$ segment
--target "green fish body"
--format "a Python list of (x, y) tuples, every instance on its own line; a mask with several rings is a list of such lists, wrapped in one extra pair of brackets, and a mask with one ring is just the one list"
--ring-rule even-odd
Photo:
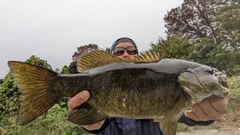
[(139, 119), (155, 119), (156, 122), (161, 122), (161, 128), (164, 134), (168, 135), (172, 135), (176, 134), (176, 121), (180, 118), (184, 111), (192, 105), (201, 101), (205, 98), (214, 95), (224, 98), (228, 95), (228, 91), (226, 83), (226, 75), (214, 68), (204, 65), (188, 61), (175, 59), (160, 59), (160, 57), (152, 52), (140, 55), (135, 61), (127, 60), (123, 61), (102, 51), (94, 51), (84, 56), (78, 60), (78, 69), (81, 74), (59, 74), (47, 69), (32, 65), (23, 62), (9, 61), (9, 66), (17, 84), (23, 94), (23, 99), (20, 112), (20, 119), (23, 124), (27, 124), (41, 115), (61, 99), (64, 97), (72, 97), (79, 92), (83, 90), (88, 90), (91, 96), (87, 102), (83, 105), (71, 112), (68, 119), (72, 122), (81, 125), (92, 124), (112, 116)]

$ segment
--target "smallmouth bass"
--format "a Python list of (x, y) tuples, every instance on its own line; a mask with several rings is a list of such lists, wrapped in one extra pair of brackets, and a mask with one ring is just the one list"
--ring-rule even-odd
[(140, 119), (153, 119), (157, 122), (160, 122), (160, 128), (165, 135), (175, 135), (177, 126), (176, 123), (183, 113), (186, 110), (195, 103), (201, 102), (205, 98), (214, 94), (224, 99), (228, 94), (226, 79), (226, 75), (218, 70), (208, 66), (193, 62), (175, 59), (161, 59), (158, 53), (151, 51), (144, 53), (132, 60), (127, 59), (122, 60), (103, 51), (93, 51), (81, 57), (77, 60), (78, 71), (82, 74), (59, 74), (55, 72), (35, 65), (31, 65), (23, 62), (9, 61), (8, 64), (16, 82), (23, 95), (23, 99), (19, 115), (22, 124), (27, 124), (43, 114), (63, 97), (72, 97), (79, 92), (83, 90), (88, 90), (91, 96), (86, 103), (70, 113), (68, 120), (79, 125), (92, 124), (111, 116)]

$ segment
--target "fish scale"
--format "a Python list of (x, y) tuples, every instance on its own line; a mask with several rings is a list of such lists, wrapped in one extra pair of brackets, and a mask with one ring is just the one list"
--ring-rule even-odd
[(23, 99), (20, 111), (20, 119), (23, 124), (27, 124), (43, 114), (63, 97), (71, 97), (83, 90), (88, 90), (91, 96), (88, 101), (70, 112), (68, 120), (79, 125), (86, 125), (98, 122), (109, 117), (121, 117), (139, 119), (154, 119), (154, 121), (161, 123), (160, 127), (164, 135), (172, 135), (176, 134), (176, 123), (183, 113), (186, 110), (192, 105), (199, 102), (208, 97), (214, 94), (221, 98), (226, 98), (228, 94), (226, 79), (226, 75), (218, 70), (208, 66), (197, 63), (184, 60), (174, 59), (161, 59), (158, 53), (152, 51), (144, 53), (139, 56), (134, 60), (122, 60), (103, 51), (97, 51), (91, 52), (80, 57), (77, 61), (78, 71), (82, 74), (59, 74), (47, 69), (38, 66), (16, 61), (9, 61), (8, 64), (13, 75), (17, 85), (22, 92)]

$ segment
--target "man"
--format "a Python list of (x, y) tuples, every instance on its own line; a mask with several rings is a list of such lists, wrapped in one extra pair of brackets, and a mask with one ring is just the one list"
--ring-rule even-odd
[[(114, 118), (107, 119), (91, 125), (81, 125), (84, 129), (91, 133), (102, 135), (158, 135), (162, 135), (159, 127), (159, 123), (153, 122), (152, 119), (143, 120), (139, 120), (123, 118), (113, 117)], [(208, 125), (214, 122), (214, 120), (221, 118), (221, 116), (227, 112), (227, 103), (228, 103), (226, 99), (222, 99), (215, 96), (212, 96), (206, 99), (201, 102), (192, 106), (191, 111), (185, 112), (183, 116), (178, 121), (191, 126), (196, 125)], [(138, 52), (137, 47), (135, 43), (132, 39), (125, 37), (120, 38), (114, 42), (110, 50), (111, 54), (123, 59), (127, 57), (133, 60), (137, 56)], [(71, 110), (77, 107), (83, 103), (87, 101), (91, 94), (87, 91), (82, 91), (71, 98), (68, 102), (68, 106), (69, 110)]]

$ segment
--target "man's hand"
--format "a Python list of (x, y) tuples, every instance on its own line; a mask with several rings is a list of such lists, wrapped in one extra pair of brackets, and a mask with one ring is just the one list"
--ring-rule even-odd
[(185, 112), (185, 116), (192, 119), (196, 121), (201, 121), (216, 120), (220, 119), (222, 116), (223, 115), (227, 113), (227, 107), (228, 101), (226, 99), (218, 98), (217, 96), (213, 95), (208, 98), (204, 99), (202, 102), (195, 104), (191, 107), (191, 111)]
[[(70, 99), (69, 100), (67, 106), (68, 104), (68, 107), (69, 111), (70, 111), (79, 106), (88, 100), (90, 96), (90, 93), (86, 90), (85, 90), (75, 95), (75, 96)], [(96, 130), (100, 129), (103, 124), (105, 120), (101, 121), (97, 123), (89, 125), (80, 125), (84, 128), (90, 131), (92, 130)]]

